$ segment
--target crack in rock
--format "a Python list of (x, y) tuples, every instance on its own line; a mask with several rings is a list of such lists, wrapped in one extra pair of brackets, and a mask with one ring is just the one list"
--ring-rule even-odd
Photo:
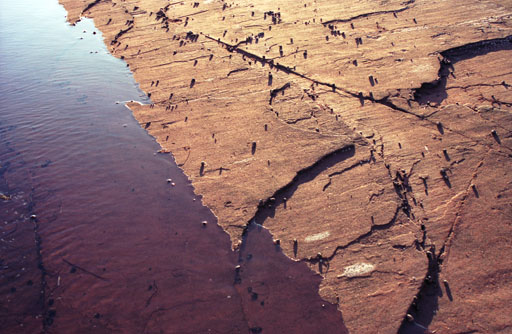
[(473, 184), (478, 175), (478, 172), (484, 164), (486, 157), (484, 157), (477, 165), (473, 174), (467, 185), (463, 196), (459, 203), (459, 206), (455, 215), (455, 219), (450, 227), (447, 237), (445, 239), (437, 257), (442, 261), (446, 260), (448, 255), (451, 241), (453, 238), (457, 224), (459, 220), (461, 212), (464, 208), (465, 202), (470, 193)]
[(325, 191), (332, 183), (332, 177), (340, 175), (353, 169), (357, 167), (365, 165), (372, 162), (375, 162), (374, 151), (370, 149), (370, 157), (367, 159), (361, 160), (339, 171), (334, 172), (328, 175), (329, 176), (329, 180), (327, 184), (325, 184), (322, 191)]
[(118, 32), (115, 36), (113, 40), (111, 41), (111, 45), (113, 45), (118, 42), (117, 40), (123, 35), (130, 31), (134, 26), (132, 23), (127, 29), (123, 29)]
[(87, 5), (82, 11), (80, 15), (84, 15), (82, 14), (89, 10), (93, 7), (101, 2), (103, 0), (96, 0), (92, 2)]
[(363, 234), (343, 245), (337, 246), (331, 255), (325, 256), (319, 253), (316, 257), (303, 258), (300, 261), (308, 262), (312, 264), (323, 263), (327, 263), (328, 268), (328, 262), (336, 256), (339, 251), (343, 250), (368, 238), (373, 235), (375, 231), (385, 230), (391, 228), (395, 223), (398, 218), (399, 214), (403, 209), (402, 205), (399, 205), (396, 209), (394, 214), (388, 223), (381, 225), (372, 225), (369, 231)]
[(284, 91), (289, 88), (290, 88), (291, 85), (289, 81), (288, 83), (284, 84), (282, 87), (274, 89), (270, 91), (270, 98), (269, 103), (271, 106), (273, 99), (278, 95), (276, 94), (280, 93), (284, 94)]
[(452, 48), (439, 52), (442, 57), (439, 61), (440, 65), (438, 73), (438, 79), (432, 82), (423, 83), (419, 88), (413, 90), (414, 100), (421, 105), (425, 105), (431, 102), (439, 104), (447, 97), (446, 86), (448, 77), (453, 71), (453, 65), (458, 62), (493, 52), (505, 50), (512, 50), (512, 34), (503, 38), (499, 38), (479, 41)]
[[(455, 216), (456, 217), (441, 248), (437, 254), (433, 244), (426, 253), (428, 260), (428, 269), (423, 282), (417, 294), (413, 299), (399, 329), (398, 334), (404, 334), (418, 331), (427, 328), (433, 320), (439, 308), (438, 298), (442, 296), (442, 292), (439, 280), (439, 274), (441, 271), (443, 262), (447, 259), (447, 255), (451, 241), (455, 232), (456, 225), (459, 220), (460, 215), (470, 191), (472, 184), (485, 160), (485, 156), (477, 165), (473, 174), (466, 188), (465, 193), (461, 200)], [(444, 282), (448, 292), (449, 290), (448, 283)], [(426, 229), (424, 232), (424, 241), (426, 238)], [(424, 242), (420, 247), (425, 248)]]
[[(362, 93), (356, 93), (346, 89), (337, 86), (333, 83), (324, 82), (309, 77), (296, 71), (295, 69), (278, 63), (274, 63), (274, 59), (267, 59), (250, 52), (242, 49), (223, 41), (219, 38), (216, 39), (210, 36), (205, 35), (206, 38), (216, 42), (225, 47), (227, 51), (232, 53), (235, 52), (253, 60), (255, 62), (259, 62), (263, 65), (267, 64), (271, 69), (274, 68), (279, 71), (280, 70), (285, 73), (294, 75), (318, 85), (324, 86), (341, 95), (339, 92), (342, 92), (354, 98), (358, 98), (362, 106), (364, 105), (364, 101), (368, 101), (380, 104), (397, 111), (409, 114), (421, 119), (425, 119), (427, 117), (413, 112), (397, 106), (389, 100), (389, 95), (380, 99), (376, 99), (371, 95), (365, 95)], [(271, 92), (270, 104), (271, 104), (273, 97)]]
[(258, 209), (254, 216), (249, 220), (248, 225), (253, 222), (257, 224), (263, 225), (264, 221), (269, 217), (274, 217), (276, 208), (280, 205), (285, 203), (290, 198), (291, 198), (300, 185), (311, 181), (327, 169), (355, 155), (355, 144), (350, 144), (327, 154), (311, 165), (297, 172), (295, 177), (287, 184), (278, 190), (270, 197), (259, 203)]
[(413, 299), (401, 324), (398, 331), (398, 334), (418, 333), (426, 333), (428, 325), (431, 323), (439, 306), (438, 300), (442, 293), (439, 282), (440, 262), (439, 257), (435, 255), (435, 249), (433, 245), (426, 253), (428, 260), (428, 269), (418, 293)]
[[(378, 11), (360, 14), (349, 18), (343, 19), (334, 19), (321, 23), (325, 26), (327, 26), (334, 23), (345, 23), (362, 18), (366, 18), (371, 16), (387, 14), (396, 14), (403, 11), (407, 10), (411, 7), (410, 6), (406, 6), (401, 8), (393, 10)], [(415, 0), (411, 0), (413, 1), (408, 1), (408, 3), (412, 3), (411, 4), (415, 2)]]

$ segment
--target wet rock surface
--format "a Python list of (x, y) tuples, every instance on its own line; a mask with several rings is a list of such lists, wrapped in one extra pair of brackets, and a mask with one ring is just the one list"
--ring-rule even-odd
[[(174, 2), (151, 0), (125, 1), (96, 1), (62, 0), (71, 23), (84, 16), (93, 18), (112, 54), (125, 60), (153, 105), (128, 104), (138, 121), (160, 144), (163, 152), (171, 152), (194, 186), (242, 256), (260, 225), (266, 227), (284, 253), (322, 276), (318, 294), (341, 310), (346, 328), (353, 333), (410, 333), (434, 331), (446, 333), (507, 333), (512, 319), (504, 312), (511, 293), (509, 285), (511, 218), (511, 143), (512, 75), (510, 71), (512, 8), (508, 1), (409, 1), (363, 2), (243, 1)], [(240, 285), (236, 286), (244, 306), (257, 314), (262, 285), (243, 278), (255, 264), (240, 262)], [(249, 321), (250, 332), (265, 332), (265, 326)]]

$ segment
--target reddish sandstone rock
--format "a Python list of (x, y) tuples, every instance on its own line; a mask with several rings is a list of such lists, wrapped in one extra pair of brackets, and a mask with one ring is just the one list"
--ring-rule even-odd
[(510, 63), (511, 35), (510, 4), (506, 1), (388, 1), (377, 6), (373, 1), (349, 2), (246, 1), (230, 3), (219, 1), (195, 3), (146, 0), (123, 2), (94, 2), (62, 0), (72, 23), (82, 15), (93, 18), (112, 54), (126, 61), (143, 90), (150, 94), (155, 106), (129, 105), (138, 121), (154, 136), (165, 152), (171, 152), (219, 220), (219, 224), (230, 234), (234, 247), (239, 247), (244, 229), (252, 219), (268, 228), (287, 256), (305, 262), (324, 277), (319, 294), (342, 309), (346, 326), (353, 333), (390, 333), (429, 329), (450, 333), (473, 331), (488, 333), (506, 331), (511, 320), (503, 311), (499, 320), (494, 311), (504, 309), (511, 293), (506, 277), (511, 268), (505, 236), (510, 233), (510, 194), (511, 130), (510, 109), (512, 105)]

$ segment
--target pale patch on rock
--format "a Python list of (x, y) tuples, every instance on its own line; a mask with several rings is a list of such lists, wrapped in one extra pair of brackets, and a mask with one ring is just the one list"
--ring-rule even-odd
[(375, 266), (373, 264), (360, 262), (361, 263), (356, 263), (352, 265), (345, 267), (344, 270), (343, 274), (337, 276), (338, 278), (347, 277), (351, 278), (356, 277), (363, 277), (368, 276), (375, 270)]
[(412, 72), (420, 73), (427, 72), (435, 71), (435, 68), (428, 64), (423, 64), (421, 65), (415, 66), (412, 70)]
[(250, 162), (250, 161), (255, 159), (252, 157), (248, 158), (242, 160), (236, 161), (232, 164), (241, 164)]
[(321, 240), (327, 238), (330, 234), (330, 232), (328, 231), (324, 231), (326, 232), (323, 232), (307, 236), (305, 239), (305, 242), (311, 242)]

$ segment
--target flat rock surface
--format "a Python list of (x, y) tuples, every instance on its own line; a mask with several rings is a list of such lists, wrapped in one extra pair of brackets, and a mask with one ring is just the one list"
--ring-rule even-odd
[[(93, 18), (112, 55), (124, 59), (153, 105), (128, 104), (138, 121), (160, 144), (163, 152), (171, 152), (194, 186), (242, 256), (259, 239), (257, 224), (265, 226), (287, 256), (305, 263), (323, 277), (318, 293), (342, 312), (345, 325), (350, 333), (418, 333), (430, 331), (440, 333), (511, 333), (512, 318), (509, 314), (511, 259), (512, 109), (512, 3), (508, 1), (232, 1), (167, 1), (157, 0), (103, 1), (61, 0), (72, 24), (82, 16)], [(240, 287), (264, 295), (257, 281)], [(256, 278), (260, 261), (242, 269)], [(258, 314), (256, 303), (247, 312)], [(279, 319), (266, 319), (278, 328)]]

